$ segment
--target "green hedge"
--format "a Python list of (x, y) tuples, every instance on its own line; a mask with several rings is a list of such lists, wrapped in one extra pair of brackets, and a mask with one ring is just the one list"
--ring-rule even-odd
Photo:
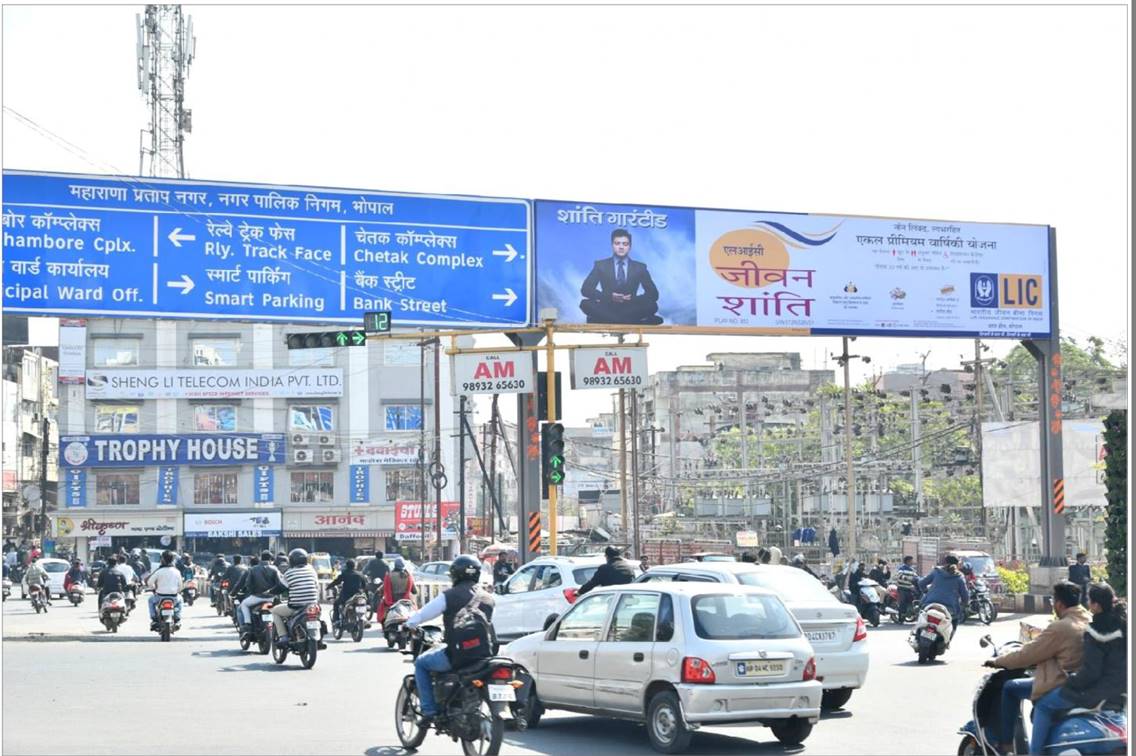
[(1015, 570), (1001, 566), (997, 566), (997, 570), (1003, 584), (1005, 592), (1011, 594), (1025, 594), (1029, 592), (1030, 581), (1028, 571), (1024, 569)]
[(1120, 596), (1126, 595), (1127, 527), (1127, 476), (1126, 468), (1127, 446), (1127, 413), (1123, 410), (1117, 410), (1110, 413), (1104, 421), (1104, 441), (1106, 449), (1105, 474), (1106, 497), (1108, 502), (1107, 510), (1106, 541), (1109, 583)]

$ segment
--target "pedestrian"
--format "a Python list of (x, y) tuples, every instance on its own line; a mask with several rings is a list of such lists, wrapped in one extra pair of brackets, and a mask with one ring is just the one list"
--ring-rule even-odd
[(886, 559), (880, 558), (875, 566), (869, 574), (869, 578), (875, 581), (882, 586), (887, 586), (891, 578), (891, 572)]
[(643, 555), (640, 559), (639, 567), (642, 572), (646, 572), (650, 567), (650, 562), (649, 557)]
[(606, 563), (600, 566), (593, 575), (578, 591), (577, 596), (582, 596), (594, 588), (611, 585), (619, 585), (631, 583), (635, 577), (633, 565), (622, 558), (621, 550), (609, 545), (605, 550)]
[(514, 569), (509, 558), (509, 552), (503, 552), (498, 557), (493, 567), (494, 586), (498, 586), (504, 584), (513, 573)]
[(1087, 606), (1089, 598), (1088, 595), (1088, 589), (1091, 578), (1091, 567), (1087, 563), (1087, 556), (1084, 552), (1076, 553), (1076, 562), (1068, 567), (1068, 580), (1081, 588), (1082, 593), (1081, 596), (1082, 605)]

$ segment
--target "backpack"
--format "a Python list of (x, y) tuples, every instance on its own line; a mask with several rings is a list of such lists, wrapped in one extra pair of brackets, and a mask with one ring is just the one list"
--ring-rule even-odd
[(490, 618), (495, 604), (494, 596), (478, 588), (474, 588), (469, 602), (457, 611), (453, 619), (451, 634), (448, 645), (448, 656), (453, 668), (457, 669), (495, 655), (498, 648), (497, 638)]

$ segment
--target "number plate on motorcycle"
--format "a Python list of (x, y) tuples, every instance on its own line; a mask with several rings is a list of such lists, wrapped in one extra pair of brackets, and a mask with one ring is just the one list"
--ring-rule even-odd
[(785, 671), (785, 666), (786, 662), (782, 660), (757, 660), (753, 661), (737, 662), (736, 671), (738, 677), (763, 677), (784, 675)]
[(310, 621), (306, 623), (307, 630), (320, 630), (321, 626), (319, 621)]
[(259, 616), (261, 616), (262, 622), (267, 623), (271, 621), (271, 614), (269, 613), (263, 613)]
[(810, 642), (816, 642), (835, 641), (837, 637), (836, 631), (831, 630), (829, 631), (818, 631), (806, 632), (805, 635)]
[(493, 684), (488, 686), (489, 696), (489, 700), (493, 702), (515, 702), (515, 689), (510, 685)]
[(935, 640), (937, 637), (937, 633), (931, 630), (925, 630), (921, 633), (923, 637), (930, 640)]
[(161, 611), (163, 617), (172, 617), (174, 613), (173, 610), (162, 610), (162, 613)]

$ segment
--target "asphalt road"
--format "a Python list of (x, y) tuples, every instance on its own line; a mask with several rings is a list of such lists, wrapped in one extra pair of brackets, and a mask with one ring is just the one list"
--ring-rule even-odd
[[(232, 625), (213, 614), (205, 600), (187, 610), (182, 629), (168, 644), (149, 631), (143, 603), (116, 635), (108, 633), (97, 623), (93, 595), (77, 608), (58, 600), (48, 614), (36, 615), (28, 602), (13, 598), (3, 604), (3, 753), (8, 754), (275, 754), (345, 754), (367, 756), (402, 753), (393, 726), (394, 699), (402, 676), (412, 671), (408, 658), (387, 650), (376, 630), (369, 630), (361, 643), (331, 640), (309, 672), (292, 656), (280, 667), (269, 658), (240, 651)], [(968, 719), (972, 694), (982, 674), (979, 636), (989, 631), (998, 642), (1017, 637), (1019, 615), (1008, 615), (987, 628), (973, 624), (963, 625), (944, 661), (920, 668), (905, 640), (908, 629), (884, 625), (869, 631), (871, 666), (866, 687), (855, 693), (845, 710), (823, 716), (802, 748), (785, 749), (766, 728), (709, 728), (694, 736), (691, 754), (954, 754), (960, 740), (956, 730)], [(502, 754), (559, 754), (587, 752), (588, 756), (652, 754), (643, 728), (631, 723), (550, 711), (538, 728), (522, 733), (506, 731)], [(461, 753), (459, 744), (431, 734), (420, 751), (427, 754)]]

